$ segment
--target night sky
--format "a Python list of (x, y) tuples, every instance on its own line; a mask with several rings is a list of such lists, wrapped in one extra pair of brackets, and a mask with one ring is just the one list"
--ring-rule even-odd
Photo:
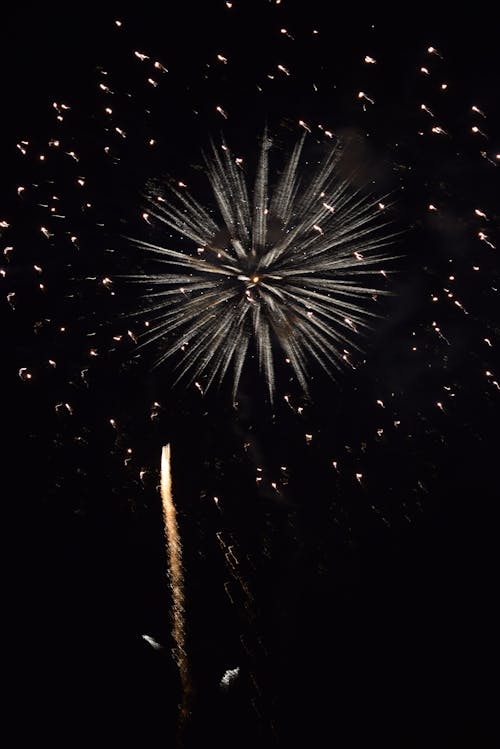
[[(360, 9), (338, 16), (320, 2), (213, 0), (160, 11), (142, 6), (127, 12), (28, 4), (3, 19), (0, 49), (3, 110), (0, 189), (0, 275), (3, 346), (5, 599), (7, 685), (18, 745), (47, 741), (54, 746), (208, 746), (444, 747), (497, 745), (493, 706), (496, 577), (494, 566), (500, 388), (498, 289), (500, 158), (497, 32), (487, 10), (439, 19), (426, 5), (392, 15)], [(288, 153), (305, 129), (311, 166), (340, 138), (345, 147), (341, 168), (388, 203), (387, 213), (397, 237), (388, 276), (389, 296), (376, 299), (378, 319), (333, 381), (311, 362), (308, 400), (280, 357), (274, 405), (251, 356), (233, 405), (230, 379), (209, 389), (174, 381), (174, 362), (151, 368), (162, 346), (141, 348), (140, 289), (122, 277), (154, 268), (127, 236), (193, 250), (189, 242), (168, 230), (166, 238), (144, 222), (144, 194), (153, 182), (185, 183), (204, 206), (214, 201), (202, 170), (201, 152), (224, 135), (251, 180), (265, 124), (279, 153)], [(178, 733), (180, 682), (172, 651), (171, 604), (159, 487), (160, 452), (168, 441), (172, 448), (173, 486), (184, 563), (186, 648), (191, 676), (190, 720)], [(228, 685), (220, 682), (229, 669), (239, 669)]]

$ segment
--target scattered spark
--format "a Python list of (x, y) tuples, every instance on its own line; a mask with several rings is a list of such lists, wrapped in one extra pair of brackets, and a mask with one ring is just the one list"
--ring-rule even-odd
[(432, 46), (430, 46), (427, 49), (427, 53), (435, 55), (443, 59), (442, 56), (436, 48)]
[(161, 63), (159, 61), (155, 61), (154, 64), (155, 69), (157, 69), (161, 71), (163, 73), (168, 73), (168, 69)]
[(163, 650), (163, 646), (159, 643), (152, 637), (148, 635), (144, 634), (140, 635), (144, 641), (145, 640), (154, 650), (158, 651)]
[(235, 668), (226, 670), (222, 677), (220, 681), (220, 687), (223, 689), (227, 689), (235, 682), (239, 675), (239, 670), (240, 672), (239, 666)]
[(479, 239), (488, 245), (491, 249), (496, 249), (496, 247), (494, 243), (492, 243), (488, 236), (484, 232), (480, 231), (479, 230), (478, 235)]
[(375, 104), (375, 101), (364, 92), (363, 91), (359, 91), (357, 95), (358, 98), (361, 99), (365, 100), (371, 103), (371, 104)]
[(282, 65), (278, 63), (277, 68), (287, 76), (290, 76), (290, 74), (289, 70)]

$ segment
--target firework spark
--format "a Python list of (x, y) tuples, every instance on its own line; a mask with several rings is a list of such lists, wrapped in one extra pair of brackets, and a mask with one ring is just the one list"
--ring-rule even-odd
[(170, 445), (168, 444), (162, 447), (161, 464), (161, 492), (164, 528), (169, 569), (169, 578), (172, 594), (172, 617), (174, 646), (174, 653), (179, 672), (181, 684), (181, 699), (179, 717), (179, 727), (181, 730), (189, 715), (189, 708), (191, 689), (191, 682), (188, 661), (185, 646), (184, 588), (184, 581), (182, 563), (182, 548), (176, 515), (176, 511), (173, 499), (171, 470)]
[(134, 244), (155, 254), (158, 261), (168, 266), (164, 272), (130, 277), (150, 287), (144, 297), (149, 326), (142, 345), (160, 341), (163, 349), (156, 365), (181, 352), (178, 380), (190, 378), (191, 383), (204, 378), (204, 391), (214, 380), (221, 382), (230, 367), (233, 371), (233, 398), (237, 390), (244, 363), (255, 348), (272, 401), (275, 389), (275, 345), (280, 348), (304, 392), (308, 393), (308, 360), (316, 360), (328, 374), (345, 362), (346, 348), (360, 331), (367, 328), (375, 314), (365, 302), (384, 292), (369, 280), (381, 275), (381, 264), (391, 258), (383, 249), (391, 239), (381, 216), (381, 199), (366, 195), (352, 181), (339, 175), (340, 147), (332, 148), (312, 173), (300, 167), (305, 134), (295, 146), (273, 189), (269, 188), (269, 153), (273, 144), (265, 132), (259, 154), (256, 177), (251, 197), (241, 168), (224, 141), (220, 150), (212, 143), (211, 154), (205, 157), (205, 170), (218, 207), (219, 221), (185, 190), (171, 189), (176, 201), (170, 202), (157, 190), (149, 196), (148, 225), (154, 218), (194, 244), (191, 252), (133, 238)]

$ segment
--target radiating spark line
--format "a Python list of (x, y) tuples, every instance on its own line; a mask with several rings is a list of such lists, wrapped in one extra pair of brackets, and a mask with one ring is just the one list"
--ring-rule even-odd
[(168, 559), (168, 574), (172, 595), (172, 619), (174, 646), (174, 654), (179, 672), (181, 687), (181, 701), (179, 707), (179, 731), (180, 733), (190, 714), (190, 698), (192, 690), (189, 666), (185, 645), (184, 584), (184, 578), (182, 564), (182, 546), (177, 521), (172, 489), (171, 458), (170, 444), (163, 445), (161, 457), (161, 494), (166, 548)]

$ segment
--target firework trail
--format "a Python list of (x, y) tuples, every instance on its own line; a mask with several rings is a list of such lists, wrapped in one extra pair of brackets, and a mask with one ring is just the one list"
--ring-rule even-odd
[(174, 646), (174, 653), (179, 673), (181, 684), (181, 701), (179, 707), (179, 732), (180, 734), (189, 716), (189, 709), (191, 690), (191, 682), (188, 661), (185, 646), (184, 603), (184, 582), (182, 564), (182, 550), (180, 536), (176, 516), (176, 509), (173, 501), (170, 450), (170, 445), (168, 444), (162, 447), (161, 464), (161, 492), (166, 548), (168, 559), (168, 572), (172, 596), (172, 618)]

